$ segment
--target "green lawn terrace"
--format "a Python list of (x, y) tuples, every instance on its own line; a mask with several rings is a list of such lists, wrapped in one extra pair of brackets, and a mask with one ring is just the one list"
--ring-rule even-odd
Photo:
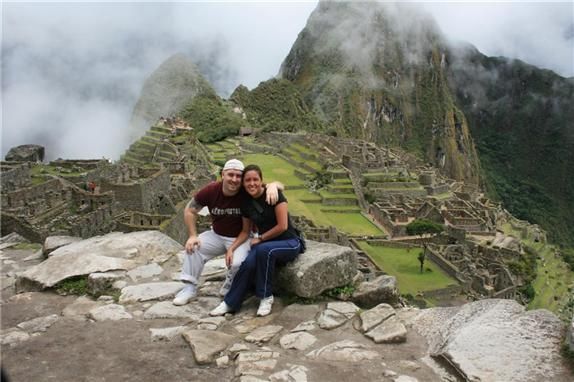
[(391, 194), (397, 194), (406, 195), (412, 197), (423, 197), (427, 196), (427, 191), (424, 186), (419, 183), (416, 177), (396, 172), (366, 172), (361, 175), (361, 183), (364, 188), (364, 192), (374, 198), (376, 198)]
[(176, 138), (185, 141), (191, 139), (182, 135), (175, 138), (172, 134), (172, 129), (168, 127), (158, 125), (153, 125), (146, 133), (146, 134), (130, 145), (127, 151), (121, 156), (120, 161), (139, 167), (150, 167), (150, 163), (156, 163), (176, 161), (180, 158), (179, 146), (170, 141)]
[(285, 156), (287, 160), (295, 166), (299, 168), (303, 169), (311, 173), (316, 172), (323, 170), (325, 166), (321, 162), (317, 154), (313, 152), (313, 150), (299, 143), (295, 142), (288, 145), (281, 150), (281, 153)]
[(397, 279), (398, 287), (403, 295), (409, 294), (415, 296), (433, 291), (439, 291), (446, 288), (458, 287), (458, 282), (445, 273), (435, 264), (428, 260), (424, 262), (423, 273), (420, 273), (420, 263), (418, 260), (418, 256), (422, 249), (418, 247), (407, 248), (395, 247), (387, 245), (380, 245), (373, 241), (361, 240), (355, 240), (359, 247), (371, 260), (380, 269), (387, 274), (395, 276)]

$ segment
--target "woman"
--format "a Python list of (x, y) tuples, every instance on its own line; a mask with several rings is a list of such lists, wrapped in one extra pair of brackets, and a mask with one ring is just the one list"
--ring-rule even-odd
[(265, 316), (271, 313), (273, 301), (272, 288), (275, 264), (281, 265), (294, 260), (302, 250), (302, 242), (289, 218), (287, 201), (282, 192), (279, 190), (279, 198), (276, 204), (272, 206), (266, 202), (266, 190), (262, 183), (263, 179), (261, 169), (255, 165), (249, 165), (243, 171), (243, 186), (250, 197), (246, 199), (241, 209), (243, 222), (242, 231), (229, 249), (226, 255), (226, 263), (230, 262), (233, 250), (247, 240), (252, 226), (257, 227), (258, 232), (251, 241), (251, 250), (235, 276), (229, 292), (226, 295), (223, 302), (209, 313), (213, 316), (219, 316), (234, 311), (238, 311), (251, 285), (255, 282), (255, 294), (260, 300), (257, 316)]

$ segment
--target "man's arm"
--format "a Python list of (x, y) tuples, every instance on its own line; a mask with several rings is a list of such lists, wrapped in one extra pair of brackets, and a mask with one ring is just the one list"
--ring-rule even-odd
[(186, 251), (191, 254), (195, 246), (200, 247), (200, 242), (197, 236), (197, 217), (199, 212), (203, 207), (197, 203), (197, 201), (193, 197), (186, 206), (184, 210), (184, 221), (188, 229), (188, 238), (186, 242), (185, 247)]
[(273, 205), (272, 206), (276, 204), (278, 200), (278, 190), (284, 191), (284, 186), (281, 182), (275, 181), (266, 185), (266, 201), (269, 205)]

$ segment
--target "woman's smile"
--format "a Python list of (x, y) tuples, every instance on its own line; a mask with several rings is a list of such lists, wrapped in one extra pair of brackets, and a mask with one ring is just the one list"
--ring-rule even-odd
[(263, 189), (261, 177), (259, 175), (256, 171), (249, 171), (244, 174), (243, 184), (248, 194), (253, 197), (258, 197), (263, 193)]

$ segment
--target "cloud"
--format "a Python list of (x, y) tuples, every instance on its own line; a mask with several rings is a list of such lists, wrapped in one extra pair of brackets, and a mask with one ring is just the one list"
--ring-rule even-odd
[(574, 76), (574, 41), (573, 37), (574, 23), (574, 5), (571, 1), (551, 2), (546, 1), (528, 2), (495, 2), (457, 1), (456, 3), (442, 2), (425, 2), (421, 5), (433, 14), (445, 35), (452, 41), (464, 41), (472, 43), (484, 54), (491, 56), (502, 56), (520, 59), (530, 64), (552, 70), (565, 77)]
[[(182, 52), (190, 57), (223, 96), (228, 96), (241, 82), (251, 88), (276, 74), (280, 64), (315, 4), (263, 3), (238, 4), (230, 3), (37, 3), (32, 4), (4, 3), (2, 7), (3, 34), (2, 39), (2, 158), (11, 146), (34, 143), (46, 146), (46, 158), (98, 158), (104, 156), (115, 160), (130, 145), (128, 127), (132, 111), (145, 80), (161, 63), (175, 53)], [(276, 28), (284, 20), (294, 20), (282, 28)]]
[[(173, 3), (161, 2), (118, 3), (112, 2), (84, 3), (30, 3), (2, 2), (2, 159), (10, 147), (21, 144), (33, 143), (46, 145), (46, 158), (99, 158), (103, 156), (116, 160), (129, 145), (128, 126), (132, 111), (144, 81), (162, 62), (175, 53), (182, 52), (194, 60), (222, 95), (226, 96), (241, 83), (251, 88), (277, 74), (279, 67), (318, 1), (290, 2), (273, 1), (259, 2), (230, 2)], [(572, 38), (574, 34), (572, 3), (490, 4), (428, 3), (421, 4), (434, 14), (442, 30), (447, 36), (471, 42), (486, 54), (516, 57), (533, 64), (552, 69), (566, 76), (574, 75)]]

